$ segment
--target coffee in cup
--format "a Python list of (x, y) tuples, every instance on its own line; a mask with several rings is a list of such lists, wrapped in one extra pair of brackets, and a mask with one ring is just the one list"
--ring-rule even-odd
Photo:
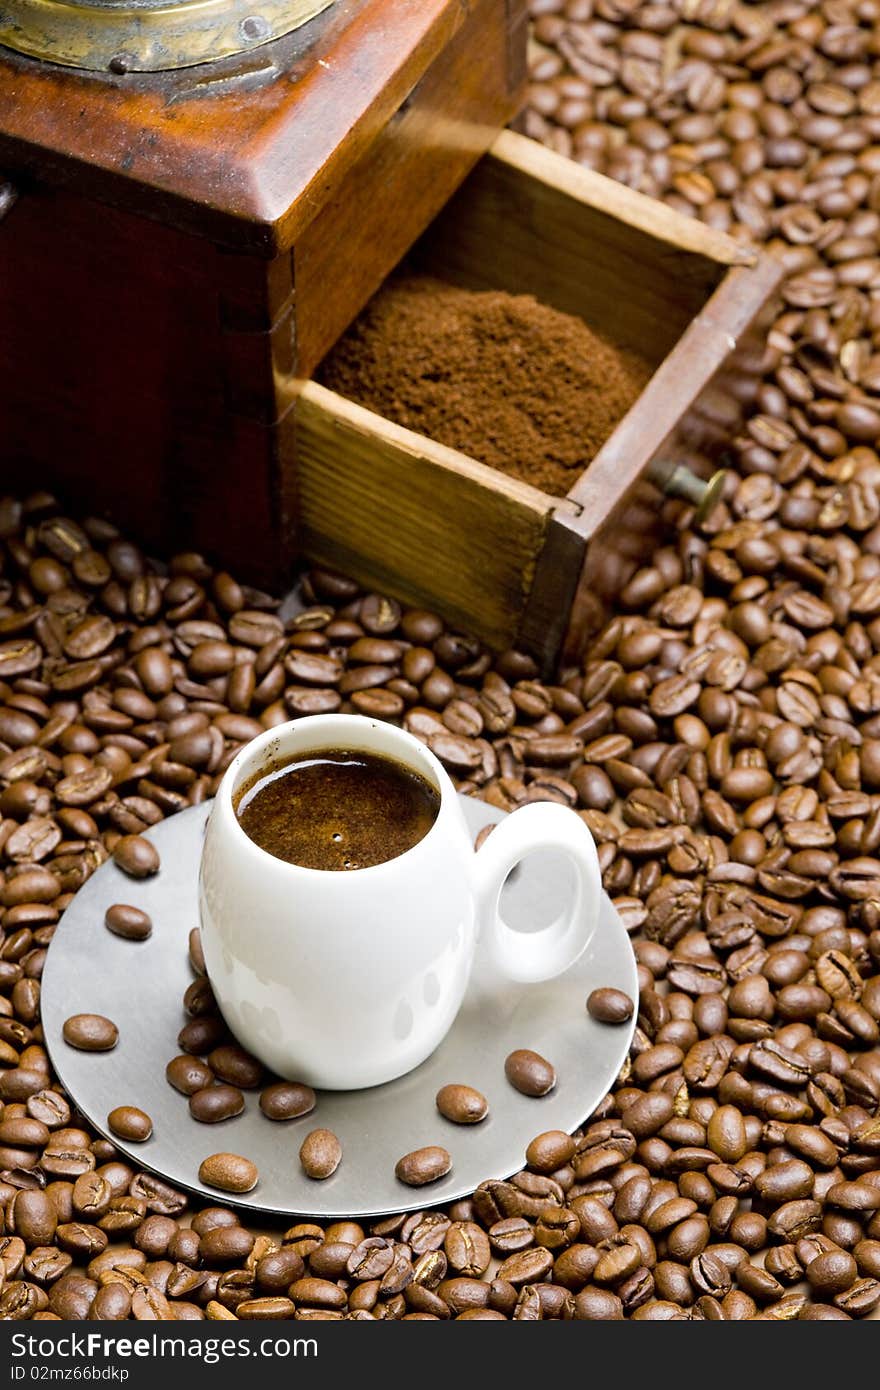
[(234, 805), (239, 824), (254, 843), (280, 860), (316, 870), (349, 871), (379, 865), (408, 851), (428, 833), (439, 813), (440, 793), (422, 774), (396, 760), (364, 749), (326, 748), (300, 754), (259, 770), (235, 794)]

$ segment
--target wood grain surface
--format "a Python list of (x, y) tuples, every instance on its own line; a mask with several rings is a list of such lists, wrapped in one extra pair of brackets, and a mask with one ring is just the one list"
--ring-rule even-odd
[(553, 502), (536, 489), (478, 463), (464, 455), (395, 424), (311, 381), (304, 386), (296, 409), (297, 505), (299, 545), (306, 558), (341, 568), (367, 584), (427, 607), (440, 607), (450, 621), (498, 646), (512, 642), (533, 577), (535, 560), (543, 546)]
[[(74, 182), (78, 190), (238, 246), (251, 247), (268, 256), (288, 249), (369, 146), (456, 32), (468, 21), (470, 6), (455, 0), (341, 0), (288, 38), (222, 64), (167, 74), (130, 75), (117, 79), (44, 65), (0, 49), (0, 163), (13, 177), (52, 177)], [(501, 14), (505, 0), (491, 0)]]

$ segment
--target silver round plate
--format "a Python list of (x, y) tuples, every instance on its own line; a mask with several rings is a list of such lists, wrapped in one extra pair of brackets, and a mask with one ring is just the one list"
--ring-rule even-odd
[[(298, 1120), (272, 1123), (259, 1112), (257, 1091), (247, 1092), (243, 1114), (212, 1126), (191, 1119), (186, 1099), (165, 1080), (165, 1066), (179, 1051), (175, 1038), (186, 1019), (181, 998), (193, 975), (188, 959), (188, 933), (197, 923), (197, 874), (210, 803), (180, 812), (148, 832), (161, 857), (161, 870), (153, 879), (134, 881), (109, 861), (87, 881), (64, 914), (48, 952), (42, 983), (42, 1015), (46, 1044), (57, 1075), (83, 1115), (133, 1163), (207, 1199), (229, 1201), (253, 1213), (324, 1218), (371, 1217), (457, 1200), (488, 1178), (505, 1178), (523, 1167), (525, 1146), (536, 1134), (552, 1128), (571, 1132), (588, 1117), (613, 1083), (627, 1055), (635, 1021), (618, 1027), (598, 1024), (586, 1013), (585, 997), (596, 986), (613, 986), (636, 998), (636, 962), (623, 924), (604, 894), (595, 938), (580, 960), (563, 975), (541, 985), (513, 985), (492, 973), (478, 948), (468, 992), (453, 1027), (438, 1049), (413, 1072), (386, 1085), (353, 1092), (320, 1092), (315, 1110)], [(568, 864), (561, 856), (543, 852), (529, 857), (513, 872), (502, 893), (502, 915), (515, 930), (534, 930), (556, 918), (570, 889)], [(197, 1172), (204, 1157), (229, 1150), (255, 1161), (261, 1177), (253, 1192), (232, 1198), (200, 1183)], [(511, 1087), (504, 1075), (504, 1059), (515, 1048), (532, 1048), (554, 1063), (559, 1078), (553, 1092), (539, 1099), (525, 1097)], [(83, 1011), (106, 1015), (119, 1026), (119, 1044), (106, 1053), (79, 1052), (64, 1042), (61, 1029), (66, 1017)], [(447, 1177), (419, 1190), (407, 1187), (394, 1176), (401, 1155), (430, 1143), (447, 1147), (454, 1162)], [(342, 1142), (343, 1159), (333, 1177), (320, 1182), (307, 1179), (297, 1157), (304, 1136), (318, 1125), (333, 1130)], [(488, 1096), (489, 1116), (476, 1126), (457, 1126), (435, 1110), (436, 1091), (451, 1081), (474, 1086)], [(151, 915), (154, 931), (145, 943), (119, 939), (104, 927), (105, 909), (117, 902), (133, 904)], [(151, 1115), (155, 1129), (146, 1144), (127, 1143), (108, 1133), (107, 1113), (123, 1103), (139, 1106)], [(460, 798), (473, 834), (505, 814), (480, 800)], [(380, 978), (364, 986), (382, 988)]]

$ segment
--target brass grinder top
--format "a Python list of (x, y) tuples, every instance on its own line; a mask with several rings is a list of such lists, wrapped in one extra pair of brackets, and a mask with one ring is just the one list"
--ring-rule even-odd
[(63, 65), (98, 71), (158, 71), (193, 66), (249, 50), (287, 34), (329, 7), (333, 0), (0, 0), (0, 43), (23, 54)]

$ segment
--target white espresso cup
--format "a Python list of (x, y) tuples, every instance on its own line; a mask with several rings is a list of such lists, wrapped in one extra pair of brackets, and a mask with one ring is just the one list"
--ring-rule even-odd
[[(520, 983), (544, 981), (565, 971), (587, 947), (598, 920), (601, 880), (596, 848), (586, 824), (573, 811), (551, 802), (528, 804), (504, 819), (476, 852), (454, 787), (442, 764), (419, 740), (398, 727), (366, 717), (344, 714), (307, 717), (265, 731), (242, 749), (224, 774), (209, 818), (200, 867), (199, 904), (202, 943), (208, 975), (222, 1013), (239, 1042), (281, 1077), (328, 1089), (356, 1089), (387, 1082), (419, 1065), (443, 1040), (463, 1001), (478, 939), (482, 940), (499, 975)], [(393, 759), (424, 777), (440, 795), (439, 811), (428, 833), (405, 853), (382, 863), (348, 871), (317, 870), (282, 861), (255, 844), (240, 826), (235, 809), (236, 792), (274, 764), (329, 748), (362, 751)], [(574, 867), (574, 886), (568, 909), (553, 923), (530, 934), (513, 931), (498, 914), (504, 879), (519, 862), (539, 849), (562, 851)]]

